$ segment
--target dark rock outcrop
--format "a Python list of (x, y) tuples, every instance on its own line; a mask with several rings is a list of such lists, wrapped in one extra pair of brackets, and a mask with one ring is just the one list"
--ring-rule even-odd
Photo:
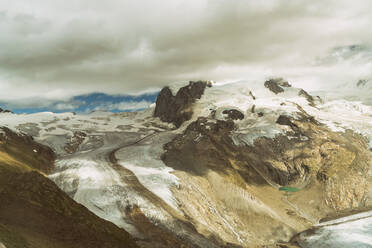
[(227, 117), (227, 118), (233, 120), (243, 120), (244, 118), (244, 114), (239, 111), (240, 110), (232, 109), (227, 109), (229, 110), (224, 110), (222, 113), (228, 116)]
[[(216, 120), (203, 117), (199, 117), (196, 121), (191, 123), (187, 128), (184, 134), (176, 137), (172, 142), (168, 143), (164, 146), (165, 152), (162, 157), (162, 160), (168, 165), (178, 170), (185, 171), (195, 174), (203, 175), (209, 166), (215, 170), (223, 170), (227, 164), (223, 149), (218, 149), (226, 145), (231, 144), (231, 140), (229, 137), (230, 132), (234, 129), (235, 123), (231, 120)], [(199, 156), (204, 158), (199, 160)], [(195, 141), (197, 141), (197, 145), (195, 145)]]
[(0, 113), (14, 113), (12, 111), (8, 110), (7, 110), (0, 108)]
[(192, 105), (196, 100), (201, 98), (204, 93), (206, 87), (211, 87), (210, 82), (204, 81), (190, 81), (188, 85), (179, 89), (179, 90), (174, 97), (169, 87), (166, 87), (161, 90), (156, 101), (156, 106), (154, 114), (155, 117), (159, 117), (163, 122), (173, 123), (176, 127), (180, 127), (184, 121), (190, 120), (193, 114)]
[(282, 78), (273, 78), (268, 80), (264, 83), (264, 86), (276, 94), (278, 94), (284, 92), (284, 89), (281, 87), (289, 88), (287, 87), (292, 87), (290, 83)]
[(277, 120), (276, 123), (280, 125), (283, 125), (291, 127), (292, 129), (296, 129), (297, 131), (298, 127), (298, 126), (292, 122), (293, 117), (292, 119), (291, 117), (284, 115), (280, 115)]
[(308, 101), (310, 106), (314, 107), (316, 106), (314, 101), (315, 101), (313, 96), (312, 96), (307, 92), (305, 90), (301, 89), (298, 94), (300, 96), (301, 96), (305, 97), (307, 101)]
[[(283, 115), (277, 119), (277, 124), (288, 126), (291, 130), (285, 134), (279, 135), (274, 138), (261, 137), (256, 139), (253, 145), (247, 146), (235, 146), (232, 140), (235, 129), (233, 121), (225, 122), (201, 118), (190, 124), (184, 133), (165, 146), (165, 153), (162, 160), (169, 166), (190, 171), (199, 174), (209, 170), (236, 170), (236, 163), (243, 165), (238, 170), (239, 174), (244, 178), (248, 184), (253, 183), (260, 184), (266, 180), (277, 185), (302, 185), (321, 184), (324, 190), (328, 190), (324, 200), (329, 207), (337, 210), (352, 207), (358, 207), (363, 205), (363, 198), (368, 190), (369, 179), (367, 175), (363, 176), (359, 172), (368, 170), (372, 156), (368, 148), (367, 140), (362, 136), (352, 132), (340, 133), (333, 132), (323, 125), (305, 116), (297, 119)], [(338, 194), (344, 190), (348, 197), (339, 199)], [(347, 189), (340, 187), (343, 183), (349, 185)], [(187, 164), (192, 167), (183, 167)], [(230, 161), (235, 161), (233, 166)]]
[(357, 83), (357, 87), (364, 87), (369, 81), (370, 80), (364, 79), (360, 79)]
[(264, 86), (274, 93), (277, 94), (284, 92), (284, 90), (280, 85), (279, 87), (278, 80), (276, 79), (271, 79), (267, 81), (264, 84)]

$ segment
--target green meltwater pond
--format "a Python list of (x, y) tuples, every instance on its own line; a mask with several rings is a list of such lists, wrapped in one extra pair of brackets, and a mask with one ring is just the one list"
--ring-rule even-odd
[(301, 190), (299, 189), (294, 187), (284, 186), (282, 187), (281, 188), (280, 186), (279, 191), (292, 192), (297, 192)]

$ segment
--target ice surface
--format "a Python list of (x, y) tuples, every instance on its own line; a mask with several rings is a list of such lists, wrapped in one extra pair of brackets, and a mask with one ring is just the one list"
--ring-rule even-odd
[(341, 218), (336, 220), (325, 222), (318, 225), (314, 233), (308, 234), (304, 233), (300, 235), (300, 239), (299, 243), (301, 247), (308, 248), (336, 248), (340, 247), (357, 248), (367, 248), (372, 247), (372, 211), (367, 212), (359, 214)]
[(126, 168), (132, 171), (144, 186), (161, 198), (168, 204), (177, 210), (177, 206), (170, 190), (171, 187), (178, 187), (178, 178), (172, 174), (173, 169), (166, 166), (160, 158), (160, 156), (164, 153), (163, 149), (163, 145), (171, 140), (174, 135), (164, 134), (157, 134), (134, 146), (123, 148), (117, 152), (117, 158), (119, 159), (119, 163)]
[[(57, 154), (58, 158), (55, 164), (55, 169), (49, 177), (63, 190), (69, 194), (73, 199), (82, 204), (94, 213), (102, 218), (112, 222), (137, 236), (138, 232), (126, 218), (125, 210), (127, 206), (139, 206), (143, 213), (151, 219), (162, 220), (167, 219), (163, 211), (150, 202), (138, 192), (130, 188), (121, 180), (120, 176), (109, 161), (108, 156), (111, 151), (128, 143), (134, 142), (155, 131), (164, 130), (157, 126), (169, 127), (169, 125), (164, 125), (156, 118), (152, 118), (153, 107), (145, 111), (137, 113), (114, 113), (98, 111), (83, 115), (76, 115), (72, 113), (55, 114), (49, 112), (33, 114), (0, 114), (0, 126), (5, 126), (19, 133), (25, 133), (33, 136), (36, 140), (53, 148)], [(150, 157), (127, 165), (126, 167), (138, 175), (140, 181), (147, 187), (165, 201), (175, 207), (169, 186), (177, 183), (177, 179), (174, 175), (170, 174), (171, 170), (163, 165), (160, 159), (160, 142), (149, 156), (154, 152), (158, 160), (153, 163), (149, 163)], [(68, 154), (64, 148), (71, 139), (75, 131), (82, 131), (88, 135), (74, 154)], [(155, 123), (154, 127), (151, 123)]]

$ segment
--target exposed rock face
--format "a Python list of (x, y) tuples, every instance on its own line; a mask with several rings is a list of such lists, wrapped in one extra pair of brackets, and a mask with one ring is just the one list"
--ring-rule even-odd
[(244, 114), (239, 111), (240, 110), (232, 109), (227, 109), (229, 110), (224, 110), (222, 113), (228, 116), (227, 117), (227, 118), (233, 120), (240, 120), (244, 119)]
[(70, 141), (64, 148), (67, 153), (72, 154), (76, 152), (87, 136), (87, 134), (83, 132), (79, 131), (76, 131), (72, 137), (71, 137)]
[(302, 89), (301, 89), (298, 94), (300, 96), (302, 96), (306, 98), (310, 105), (311, 106), (315, 107), (315, 102), (313, 101), (315, 101), (314, 97), (309, 94), (309, 93)]
[(293, 118), (290, 117), (285, 115), (280, 115), (276, 122), (277, 124), (282, 125), (288, 126), (292, 128), (293, 129), (298, 130), (298, 126), (292, 122)]
[(366, 84), (371, 80), (365, 79), (360, 79), (357, 83), (357, 87), (362, 87), (366, 86)]
[(12, 113), (12, 111), (8, 110), (3, 110), (5, 109), (0, 108), (0, 113)]
[(278, 78), (276, 79), (271, 79), (265, 82), (264, 85), (268, 89), (276, 94), (278, 94), (284, 92), (284, 89), (281, 87), (291, 87), (291, 86), (286, 80), (285, 82), (282, 78)]
[[(223, 121), (206, 118), (201, 118), (190, 124), (183, 134), (178, 136), (164, 147), (166, 151), (162, 158), (165, 163), (178, 171), (177, 176), (193, 187), (198, 187), (199, 194), (186, 189), (174, 193), (180, 202), (183, 209), (190, 217), (200, 221), (198, 228), (217, 233), (226, 240), (238, 244), (238, 240), (257, 245), (268, 239), (287, 240), (296, 232), (301, 231), (328, 214), (339, 210), (364, 206), (372, 203), (366, 200), (371, 193), (371, 167), (372, 156), (365, 138), (351, 131), (344, 133), (335, 133), (302, 112), (297, 119), (282, 115), (277, 119), (277, 124), (288, 126), (289, 132), (271, 139), (265, 137), (257, 138), (252, 146), (236, 146), (231, 138), (236, 128), (232, 121)], [(299, 188), (300, 192), (286, 197), (278, 193), (278, 187), (288, 185)], [(215, 210), (211, 215), (198, 213), (195, 209), (206, 205)], [(231, 228), (216, 228), (219, 216), (223, 216)], [(198, 203), (192, 200), (198, 198)], [(262, 224), (262, 228), (257, 228)]]
[(191, 107), (195, 100), (200, 99), (203, 94), (206, 87), (210, 87), (212, 85), (206, 81), (199, 81), (195, 82), (191, 81), (188, 86), (180, 88), (176, 95), (174, 97), (169, 87), (163, 88), (159, 94), (156, 102), (156, 106), (154, 114), (155, 117), (159, 117), (163, 122), (173, 123), (177, 127), (181, 126), (183, 122), (191, 119), (193, 112)]
[[(5, 127), (0, 127), (0, 145), (0, 150), (3, 150), (12, 156), (34, 168), (46, 173), (50, 172), (53, 167), (54, 161), (56, 157), (52, 149), (46, 146), (36, 142), (34, 140), (32, 137), (24, 134), (18, 134)], [(2, 130), (4, 134), (1, 134)]]
[(277, 78), (279, 79), (275, 79), (275, 80), (279, 86), (284, 87), (292, 87), (292, 85), (287, 81), (282, 78)]

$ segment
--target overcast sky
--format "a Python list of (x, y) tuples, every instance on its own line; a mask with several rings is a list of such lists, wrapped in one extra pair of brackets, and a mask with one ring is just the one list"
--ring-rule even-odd
[[(66, 99), (80, 94), (99, 92), (114, 94), (140, 93), (156, 90), (172, 82), (196, 79), (230, 80), (253, 77), (259, 74), (267, 76), (281, 74), (288, 77), (301, 73), (311, 74), (313, 69), (320, 74), (337, 74), (335, 70), (313, 68), (316, 58), (326, 57), (334, 47), (358, 44), (369, 47), (372, 40), (372, 1), (367, 0), (214, 0), (71, 0), (1, 0), (0, 5), (0, 101), (40, 101), (44, 99), (50, 101)], [(349, 65), (343, 65), (341, 72), (345, 71)], [(364, 68), (354, 73), (366, 73)]]

